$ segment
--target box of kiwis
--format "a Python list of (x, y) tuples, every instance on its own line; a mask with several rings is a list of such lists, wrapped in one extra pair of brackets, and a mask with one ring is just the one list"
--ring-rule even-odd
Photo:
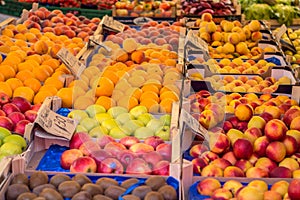
[(43, 171), (36, 171), (30, 174), (20, 173), (16, 174), (12, 174), (8, 181), (4, 185), (1, 189), (0, 194), (0, 199), (11, 200), (144, 200), (175, 200), (179, 199), (179, 182), (172, 177), (152, 176), (137, 178), (139, 177), (121, 176), (96, 176), (92, 174), (70, 174), (62, 173), (50, 174)]

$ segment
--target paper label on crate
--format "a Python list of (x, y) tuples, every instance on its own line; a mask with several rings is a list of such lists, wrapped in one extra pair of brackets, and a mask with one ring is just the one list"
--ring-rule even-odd
[(134, 24), (138, 25), (142, 25), (154, 20), (150, 19), (152, 18), (146, 17), (138, 17), (133, 20)]
[(207, 52), (208, 52), (208, 44), (203, 40), (195, 34), (193, 30), (189, 30), (186, 37), (185, 41), (185, 45), (187, 45), (188, 42), (192, 43), (194, 46)]
[(64, 48), (61, 48), (57, 55), (67, 67), (71, 70), (72, 74), (76, 76), (78, 78), (86, 67), (86, 66), (77, 59), (70, 51), (63, 47)]
[(61, 137), (66, 138), (70, 140), (76, 128), (76, 123), (73, 119), (66, 117), (60, 115), (51, 110), (48, 106), (42, 106), (39, 111), (35, 123), (39, 124), (45, 131), (53, 135)]
[(99, 46), (104, 48), (106, 51), (111, 52), (112, 50), (111, 48), (102, 43), (102, 40), (103, 36), (101, 35), (96, 35), (98, 36), (93, 36), (89, 37), (89, 45), (95, 44)]
[(286, 25), (284, 23), (279, 29), (277, 33), (276, 32), (275, 37), (276, 41), (278, 41), (279, 42), (283, 35), (286, 33), (287, 29)]
[(102, 18), (101, 23), (103, 27), (103, 28), (107, 28), (112, 31), (121, 32), (123, 32), (125, 27), (126, 26), (122, 23), (118, 21), (113, 19), (113, 18), (106, 15)]

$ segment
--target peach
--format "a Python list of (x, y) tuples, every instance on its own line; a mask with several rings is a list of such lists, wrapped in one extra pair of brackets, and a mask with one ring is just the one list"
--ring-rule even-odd
[(270, 177), (273, 178), (292, 178), (292, 171), (288, 168), (281, 166), (274, 168), (269, 174)]
[(254, 180), (250, 182), (249, 181), (248, 186), (249, 186), (257, 188), (259, 191), (263, 192), (268, 191), (268, 185), (265, 181), (261, 180)]
[(281, 200), (282, 198), (282, 197), (278, 192), (274, 191), (265, 191), (264, 194), (264, 200)]
[(217, 167), (221, 168), (223, 170), (229, 166), (231, 166), (231, 163), (227, 160), (223, 158), (218, 158), (214, 160), (209, 164), (211, 165), (215, 165)]
[(247, 44), (244, 42), (239, 42), (236, 46), (235, 48), (237, 53), (239, 53), (241, 55), (245, 55), (249, 54), (250, 50), (248, 48)]
[(280, 109), (276, 106), (266, 106), (263, 112), (266, 112), (272, 115), (273, 119), (279, 119), (281, 115), (281, 113)]
[(222, 29), (226, 32), (231, 32), (234, 27), (234, 26), (233, 22), (225, 21), (221, 24)]
[(295, 159), (291, 158), (286, 158), (280, 162), (278, 166), (282, 166), (287, 168), (291, 170), (292, 172), (298, 169), (299, 169), (299, 164)]
[(255, 140), (262, 136), (262, 132), (259, 128), (255, 127), (250, 127), (252, 128), (248, 128), (244, 133), (244, 134), (246, 138), (247, 139), (253, 144), (254, 144)]
[(234, 180), (229, 180), (224, 183), (223, 188), (231, 191), (234, 196), (236, 196), (237, 191), (241, 188), (243, 187), (243, 185), (240, 181)]
[(218, 188), (220, 189), (216, 189), (213, 193), (211, 197), (213, 198), (211, 199), (231, 199), (233, 196), (230, 190), (229, 190), (222, 188)]
[(141, 64), (145, 59), (145, 55), (143, 51), (134, 51), (131, 55), (131, 60), (138, 64)]
[(260, 158), (256, 161), (255, 166), (256, 167), (263, 169), (269, 172), (273, 170), (273, 169), (277, 167), (277, 164), (275, 162), (270, 159), (266, 157), (262, 157)]
[(230, 54), (235, 52), (235, 46), (232, 44), (228, 42), (224, 44), (223, 47), (223, 52), (226, 54)]
[(222, 39), (222, 34), (219, 32), (214, 32), (212, 35), (211, 39), (213, 40), (211, 41), (221, 41)]
[(197, 192), (198, 190), (199, 194), (204, 195), (211, 196), (215, 190), (221, 188), (221, 184), (217, 179), (213, 178), (205, 178), (205, 179), (198, 183), (197, 186)]
[(223, 121), (225, 116), (225, 114), (224, 110), (219, 104), (215, 103), (210, 103), (206, 106), (205, 106), (204, 110), (210, 110), (216, 113), (217, 117), (217, 121), (220, 122), (218, 121)]
[(247, 187), (241, 188), (242, 189), (238, 192), (237, 197), (237, 199), (242, 200), (263, 200), (264, 196), (264, 193), (258, 189), (254, 187), (250, 186), (245, 186)]
[(300, 131), (296, 130), (288, 130), (286, 133), (286, 135), (291, 136), (297, 141), (298, 147), (300, 144)]
[(202, 21), (211, 22), (213, 18), (211, 14), (209, 13), (204, 13), (201, 17), (201, 19)]
[(254, 113), (254, 112), (251, 106), (247, 104), (241, 104), (237, 106), (235, 110), (235, 113), (234, 113), (237, 118), (241, 121), (249, 121), (252, 117)]
[(201, 156), (201, 157), (205, 158), (208, 162), (210, 162), (214, 160), (219, 158), (219, 157), (216, 153), (209, 151), (204, 152)]
[(202, 169), (206, 166), (208, 165), (208, 161), (206, 159), (202, 158), (195, 158), (191, 161), (193, 165), (193, 172), (197, 174), (201, 174)]
[(245, 175), (243, 171), (238, 167), (234, 166), (229, 166), (225, 168), (224, 173), (224, 177), (245, 177)]
[(200, 34), (200, 38), (207, 42), (208, 43), (212, 42), (211, 41), (211, 37), (209, 33), (205, 32), (204, 32)]
[(262, 39), (262, 33), (257, 31), (258, 32), (253, 32), (251, 35), (251, 37), (252, 41), (256, 42)]
[(222, 158), (227, 160), (228, 161), (233, 165), (235, 165), (237, 161), (237, 160), (233, 152), (231, 151), (230, 151), (226, 153), (222, 156)]
[(34, 45), (34, 51), (39, 54), (42, 55), (42, 54), (46, 54), (48, 51), (48, 46), (46, 42), (42, 40), (37, 41)]
[(232, 33), (230, 33), (228, 37), (228, 41), (232, 44), (236, 45), (237, 44), (240, 42), (240, 37), (238, 33), (234, 32)]
[(208, 165), (204, 167), (201, 172), (201, 176), (210, 177), (223, 177), (223, 170), (220, 168), (213, 165)]
[(228, 134), (226, 134), (229, 139), (232, 146), (233, 146), (233, 145), (237, 139), (244, 138), (245, 138), (244, 134), (239, 130), (233, 128), (231, 129), (226, 133)]
[(286, 155), (289, 156), (293, 155), (296, 151), (297, 153), (298, 147), (299, 149), (299, 144), (295, 138), (289, 135), (286, 135), (285, 139), (283, 141), (284, 146), (285, 144), (286, 151)]
[(201, 144), (197, 144), (193, 146), (192, 147), (189, 152), (190, 156), (194, 157), (195, 158), (199, 157), (202, 153), (208, 150), (208, 147), (205, 145)]
[(284, 123), (284, 122), (278, 119), (273, 119), (269, 121), (268, 121), (266, 125), (265, 124), (264, 132), (267, 137), (270, 141), (283, 140), (285, 138), (286, 134), (286, 132), (288, 129)]
[(268, 177), (268, 172), (267, 170), (256, 167), (252, 167), (248, 169), (246, 173), (246, 177), (249, 178), (264, 178)]
[(286, 154), (286, 150), (285, 145), (281, 142), (277, 141), (273, 141), (268, 145), (266, 149), (266, 153), (267, 157), (276, 162), (280, 162), (281, 161), (285, 158)]
[(239, 168), (245, 173), (246, 173), (246, 171), (250, 168), (254, 166), (250, 163), (250, 162), (249, 160), (241, 159), (239, 160), (237, 160), (236, 164), (235, 162), (235, 166)]
[(295, 178), (293, 179), (300, 178), (300, 169), (296, 169), (298, 170), (294, 170), (292, 173), (292, 177)]
[(225, 134), (221, 133), (217, 134), (211, 134), (209, 138), (209, 147), (211, 151), (218, 154), (221, 153), (225, 152), (230, 146), (230, 142), (228, 138)]
[(216, 113), (210, 110), (205, 110), (199, 115), (198, 120), (202, 126), (206, 128), (207, 129), (211, 128), (217, 125), (218, 121), (218, 117)]
[(259, 21), (257, 20), (251, 20), (251, 22), (249, 24), (249, 28), (251, 32), (260, 31), (260, 26), (261, 26)]
[(259, 130), (264, 130), (264, 128), (266, 124), (266, 122), (262, 117), (258, 116), (253, 116), (249, 121), (247, 127), (248, 125), (248, 129), (249, 128), (255, 127), (261, 129)]
[(253, 152), (253, 147), (250, 141), (246, 139), (237, 139), (233, 145), (233, 152), (236, 158), (239, 159), (249, 159), (251, 156)]
[(289, 183), (287, 181), (281, 180), (283, 181), (278, 181), (274, 183), (271, 187), (270, 191), (274, 191), (278, 193), (283, 197), (288, 191)]
[(211, 21), (207, 23), (206, 26), (206, 32), (208, 33), (212, 33), (216, 32), (217, 28), (216, 24), (212, 21)]
[(297, 179), (293, 180), (292, 180), (289, 185), (288, 190), (288, 194), (289, 198), (293, 200), (294, 199), (298, 199), (300, 195), (300, 189), (299, 191), (300, 185), (300, 181)]
[(295, 118), (291, 121), (290, 128), (292, 130), (296, 130), (300, 131), (300, 116), (299, 116)]

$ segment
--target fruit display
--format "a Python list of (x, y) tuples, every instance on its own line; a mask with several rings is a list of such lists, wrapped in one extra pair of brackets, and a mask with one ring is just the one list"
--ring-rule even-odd
[(175, 8), (175, 1), (148, 1), (144, 0), (146, 1), (117, 1), (115, 4), (115, 15), (119, 17), (166, 17), (175, 17), (175, 10), (171, 7)]
[(144, 174), (165, 175), (169, 175), (169, 167), (171, 156), (171, 145), (157, 136), (148, 136), (143, 141), (134, 136), (126, 136), (118, 141), (108, 135), (103, 135), (97, 138), (97, 140), (92, 139), (86, 132), (76, 132), (70, 141), (70, 149), (63, 151), (58, 161), (63, 169), (70, 170), (70, 172), (91, 172), (124, 174), (122, 173), (131, 174)]
[(210, 198), (212, 199), (225, 198), (229, 199), (232, 198), (242, 199), (247, 198), (245, 199), (251, 198), (255, 196), (255, 199), (296, 199), (300, 194), (298, 190), (296, 185), (299, 184), (299, 180), (295, 179), (290, 182), (283, 180), (278, 181), (271, 185), (263, 180), (253, 180), (247, 183), (242, 182), (242, 183), (236, 180), (229, 180), (222, 182), (214, 178), (206, 178), (197, 182), (191, 187), (190, 192), (190, 198), (197, 200), (197, 199)]
[(216, 16), (223, 16), (232, 15), (236, 14), (236, 9), (231, 0), (222, 0), (218, 2), (210, 1), (185, 1), (181, 0), (180, 2), (181, 8), (181, 15), (188, 16), (201, 16), (205, 13), (209, 13)]
[(67, 199), (77, 200), (82, 199), (99, 200), (97, 199), (114, 200), (119, 198), (126, 199), (143, 199), (147, 200), (157, 198), (164, 200), (173, 200), (178, 199), (178, 182), (172, 178), (154, 177), (145, 178), (115, 177), (105, 177), (87, 176), (83, 174), (77, 174), (73, 176), (66, 174), (61, 174), (49, 175), (41, 171), (32, 173), (29, 177), (25, 174), (20, 173), (15, 175), (12, 179), (10, 184), (7, 189), (5, 196), (7, 200), (18, 199), (31, 199), (35, 198), (60, 200)]

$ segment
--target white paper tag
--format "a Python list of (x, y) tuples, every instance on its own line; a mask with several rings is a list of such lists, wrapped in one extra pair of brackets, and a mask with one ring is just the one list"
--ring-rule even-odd
[(82, 63), (69, 51), (65, 48), (63, 46), (57, 54), (57, 55), (67, 67), (71, 70), (72, 74), (79, 78), (81, 74), (86, 67), (83, 63)]
[(121, 32), (123, 32), (125, 27), (126, 26), (122, 23), (118, 21), (113, 19), (113, 18), (106, 15), (102, 18), (101, 23), (103, 27), (103, 28), (107, 28), (112, 31)]
[(279, 29), (277, 33), (276, 32), (275, 37), (276, 41), (278, 41), (279, 42), (282, 36), (286, 33), (287, 29), (287, 28), (285, 24), (283, 24)]
[(206, 42), (196, 35), (195, 34), (193, 30), (189, 30), (186, 37), (185, 44), (186, 46), (188, 42), (191, 42), (194, 46), (207, 52), (208, 52), (208, 44)]

